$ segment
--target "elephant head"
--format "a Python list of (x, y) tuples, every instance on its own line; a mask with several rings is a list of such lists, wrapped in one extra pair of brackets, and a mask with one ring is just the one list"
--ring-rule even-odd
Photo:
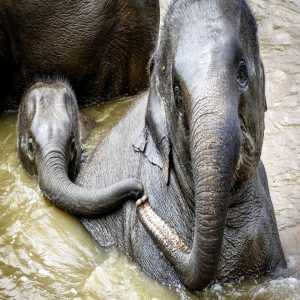
[(85, 188), (72, 182), (76, 175), (78, 168), (81, 151), (79, 123), (79, 113), (76, 98), (70, 86), (65, 82), (57, 80), (46, 82), (39, 82), (34, 85), (27, 91), (22, 99), (19, 109), (17, 132), (18, 130), (18, 151), (21, 162), (28, 174), (32, 176), (37, 175), (40, 187), (44, 195), (59, 207), (71, 213), (79, 215), (91, 216), (104, 213), (113, 208), (127, 197), (137, 198), (143, 191), (142, 185), (135, 179), (125, 179), (115, 184), (102, 189)]
[(190, 247), (179, 237), (175, 230), (163, 221), (151, 208), (145, 198), (137, 203), (138, 215), (145, 228), (173, 266), (183, 283), (192, 290), (199, 290), (206, 286), (215, 276), (220, 258), (225, 224), (228, 208), (238, 189), (255, 173), (260, 157), (263, 142), (265, 101), (264, 88), (264, 72), (259, 53), (256, 22), (248, 6), (243, 0), (223, 1), (218, 0), (204, 1), (177, 0), (170, 8), (163, 27), (158, 48), (153, 60), (149, 99), (146, 117), (146, 126), (158, 150), (161, 154), (168, 184), (168, 172), (172, 168), (185, 195), (190, 198), (195, 208), (195, 219), (193, 243)]
[(57, 81), (49, 84), (44, 82), (39, 82), (35, 84), (27, 91), (22, 100), (19, 108), (18, 123), (18, 144), (19, 156), (22, 164), (27, 173), (31, 176), (35, 176), (39, 174), (39, 169), (42, 161), (51, 153), (57, 149), (58, 155), (62, 155), (65, 159), (65, 163), (67, 166), (67, 173), (71, 180), (75, 179), (77, 172), (81, 150), (79, 124), (79, 112), (75, 96), (71, 88), (65, 83)]

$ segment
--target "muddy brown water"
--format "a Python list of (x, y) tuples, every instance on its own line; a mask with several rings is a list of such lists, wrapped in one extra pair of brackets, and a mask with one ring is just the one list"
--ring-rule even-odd
[[(275, 279), (267, 278), (243, 280), (239, 283), (222, 285), (216, 284), (199, 294), (192, 294), (182, 288), (168, 287), (160, 284), (148, 277), (127, 257), (114, 248), (104, 249), (98, 246), (76, 218), (56, 208), (47, 200), (41, 196), (36, 180), (28, 177), (24, 172), (17, 158), (16, 143), (16, 114), (1, 114), (0, 145), (0, 299), (12, 298), (17, 299), (281, 299), (300, 299), (300, 135), (300, 1), (270, 0), (272, 1), (252, 0), (251, 4), (259, 24), (259, 32), (261, 51), (266, 73), (266, 93), (268, 104), (265, 135), (262, 158), (267, 170), (272, 199), (276, 214), (280, 235), (289, 266), (289, 276)], [(90, 153), (97, 142), (118, 120), (129, 107), (134, 98), (123, 100), (81, 110), (96, 119), (97, 125), (86, 142), (87, 152)], [(166, 3), (162, 3), (162, 7), (166, 8)]]

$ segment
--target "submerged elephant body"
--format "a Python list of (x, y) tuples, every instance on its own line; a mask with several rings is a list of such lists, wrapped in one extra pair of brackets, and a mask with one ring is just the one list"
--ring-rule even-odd
[(159, 21), (159, 4), (156, 0), (123, 1), (99, 0), (90, 2), (61, 0), (53, 2), (45, 1), (18, 1), (4, 0), (0, 4), (0, 110), (17, 108), (24, 90), (38, 78), (58, 76), (69, 80), (76, 94), (79, 104), (88, 104), (100, 99), (104, 100), (124, 94), (133, 94), (148, 87), (148, 63), (155, 45)]
[[(153, 61), (149, 97), (145, 96), (135, 102), (132, 108), (97, 147), (89, 161), (79, 173), (76, 184), (87, 189), (100, 189), (129, 178), (135, 178), (143, 184), (145, 196), (136, 203), (128, 201), (119, 209), (104, 217), (82, 219), (83, 225), (102, 246), (115, 245), (133, 258), (143, 270), (161, 282), (176, 284), (180, 282), (192, 290), (200, 290), (215, 279), (226, 280), (274, 272), (286, 264), (280, 241), (264, 168), (260, 158), (263, 139), (265, 102), (263, 65), (260, 59), (256, 31), (256, 23), (245, 1), (198, 1), (176, 0), (169, 9)], [(75, 200), (80, 213), (80, 205), (85, 206), (84, 199)], [(62, 159), (58, 157), (55, 165), (62, 166)], [(58, 188), (65, 192), (64, 181)], [(71, 202), (65, 202), (66, 206), (72, 206)]]

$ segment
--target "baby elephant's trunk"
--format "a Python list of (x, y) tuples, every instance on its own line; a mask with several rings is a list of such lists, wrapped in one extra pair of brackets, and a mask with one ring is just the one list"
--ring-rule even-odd
[(141, 184), (135, 179), (126, 179), (102, 189), (98, 189), (91, 187), (82, 187), (70, 181), (67, 174), (68, 164), (65, 153), (60, 149), (54, 147), (48, 151), (43, 151), (38, 173), (39, 183), (41, 189), (44, 195), (58, 207), (73, 214), (88, 217), (107, 213), (121, 203), (127, 198), (136, 198), (142, 194), (143, 188)]

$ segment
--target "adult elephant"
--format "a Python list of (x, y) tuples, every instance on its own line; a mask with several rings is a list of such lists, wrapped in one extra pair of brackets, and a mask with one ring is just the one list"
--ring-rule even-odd
[(58, 76), (69, 80), (75, 92), (80, 105), (108, 99), (125, 94), (133, 94), (147, 88), (149, 79), (148, 74), (148, 62), (156, 44), (159, 22), (159, 0), (112, 0), (78, 1), (57, 0), (51, 2), (44, 0), (29, 1), (25, 0), (18, 1), (2, 0), (0, 6), (0, 110), (11, 109), (16, 109), (26, 88), (38, 79)]
[[(89, 162), (81, 171), (77, 180), (78, 185), (101, 188), (132, 176), (142, 182), (146, 195), (136, 205), (131, 201), (126, 202), (121, 209), (103, 217), (82, 219), (83, 224), (96, 240), (103, 246), (115, 244), (137, 262), (143, 270), (162, 282), (173, 284), (181, 282), (190, 289), (199, 290), (215, 279), (224, 280), (273, 272), (286, 265), (279, 237), (273, 209), (268, 189), (267, 177), (260, 157), (263, 139), (265, 102), (263, 65), (260, 59), (256, 31), (256, 22), (246, 2), (242, 0), (224, 1), (198, 1), (176, 0), (169, 9), (157, 51), (153, 60), (149, 98), (144, 97), (135, 102), (130, 111), (97, 147)], [(58, 157), (56, 165), (63, 166)]]

